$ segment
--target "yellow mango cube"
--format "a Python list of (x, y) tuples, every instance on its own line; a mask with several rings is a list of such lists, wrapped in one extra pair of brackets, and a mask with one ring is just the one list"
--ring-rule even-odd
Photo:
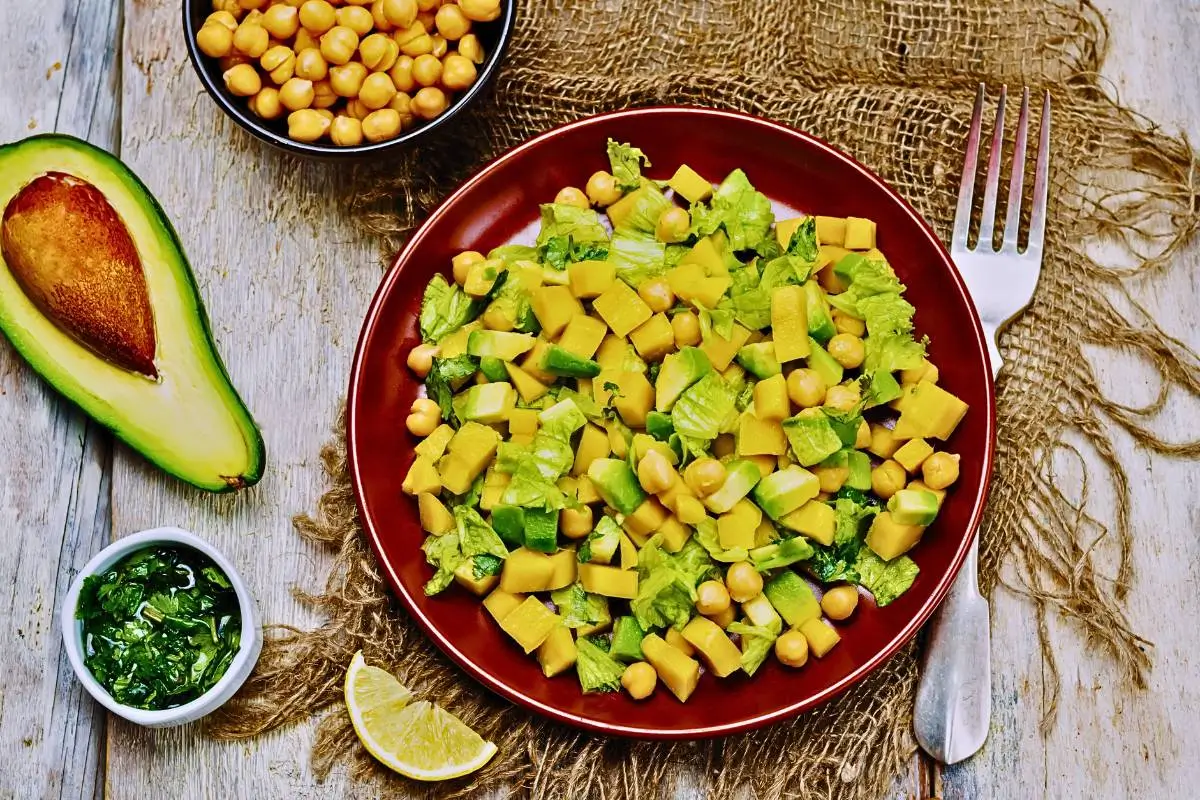
[(592, 423), (587, 423), (584, 427), (580, 438), (571, 472), (574, 477), (585, 476), (592, 462), (599, 458), (608, 457), (610, 450), (607, 432)]
[(708, 358), (715, 370), (722, 371), (730, 365), (737, 353), (746, 343), (750, 335), (750, 331), (735, 321), (732, 328), (732, 338), (726, 339), (715, 331), (703, 341), (700, 348)]
[(650, 319), (653, 314), (650, 308), (641, 297), (622, 280), (616, 280), (609, 288), (594, 300), (593, 307), (596, 312), (617, 336), (624, 337), (636, 328)]
[(659, 500), (651, 497), (643, 502), (633, 513), (626, 516), (622, 527), (634, 537), (648, 537), (659, 529), (669, 517), (669, 513)]
[(684, 639), (696, 649), (712, 672), (719, 677), (726, 677), (741, 668), (741, 651), (717, 624), (703, 616), (698, 616), (691, 619), (681, 632)]
[(607, 326), (602, 320), (584, 315), (575, 315), (569, 322), (564, 330), (558, 343), (560, 347), (582, 358), (591, 359), (603, 341), (608, 331)]
[(865, 218), (847, 217), (845, 223), (843, 247), (850, 250), (870, 250), (876, 246), (876, 225), (874, 221)]
[(549, 555), (522, 547), (512, 552), (505, 560), (500, 578), (500, 589), (510, 593), (532, 593), (546, 590), (554, 575), (555, 564)]
[(875, 516), (865, 541), (867, 545), (876, 555), (885, 560), (890, 560), (907, 552), (919, 542), (924, 530), (924, 526), (904, 525), (896, 523), (889, 512), (885, 511)]
[(817, 238), (819, 245), (831, 245), (843, 248), (845, 241), (847, 219), (838, 217), (817, 216), (815, 221)]
[(537, 650), (537, 658), (545, 677), (551, 677), (560, 674), (574, 665), (577, 659), (577, 651), (574, 638), (570, 628), (560, 624), (550, 634)]
[(867, 450), (874, 455), (885, 460), (891, 458), (900, 445), (894, 438), (891, 429), (879, 424), (870, 424), (870, 431), (871, 440)]
[(934, 438), (948, 440), (967, 412), (969, 406), (956, 396), (927, 380), (921, 380), (904, 399), (900, 416), (893, 431), (894, 438), (898, 440), (917, 438)]
[(671, 323), (664, 313), (656, 313), (650, 319), (629, 333), (629, 339), (641, 357), (648, 361), (658, 361), (674, 348), (674, 334)]
[(420, 522), (422, 529), (431, 534), (440, 535), (455, 529), (456, 525), (453, 516), (437, 496), (428, 492), (421, 492), (417, 496)]
[(436, 428), (433, 432), (413, 448), (417, 455), (426, 457), (433, 461), (437, 460), (444, 454), (445, 449), (455, 432), (454, 428), (447, 424), (443, 423)]
[(647, 660), (655, 669), (658, 677), (680, 702), (686, 702), (697, 686), (700, 675), (700, 665), (698, 661), (686, 655), (680, 650), (672, 646), (656, 634), (651, 633), (644, 637), (641, 643), (642, 651)]
[(483, 601), (483, 606), (496, 621), (500, 622), (510, 613), (525, 601), (526, 596), (522, 594), (513, 594), (500, 589), (495, 589), (488, 594)]
[(501, 628), (515, 640), (526, 653), (531, 653), (541, 645), (562, 622), (562, 617), (552, 612), (536, 597), (526, 597), (521, 604), (504, 616), (500, 623)]
[(469, 557), (454, 570), (454, 579), (456, 583), (477, 596), (484, 596), (494, 589), (500, 579), (495, 575), (487, 575), (480, 577), (475, 577), (473, 559)]
[(659, 527), (657, 533), (663, 536), (662, 544), (664, 549), (673, 553), (679, 552), (690, 538), (693, 532), (692, 528), (684, 524), (674, 516), (668, 516)]
[(549, 386), (531, 375), (522, 368), (510, 363), (505, 363), (504, 365), (511, 382), (523, 401), (527, 403), (532, 403), (547, 393)]
[(638, 548), (627, 534), (623, 532), (621, 536), (619, 548), (620, 568), (624, 570), (636, 569), (638, 562)]
[(701, 239), (677, 262), (681, 265), (694, 264), (700, 266), (705, 276), (723, 276), (729, 274), (722, 253), (723, 245), (719, 247), (712, 237), (706, 237)]
[(442, 488), (442, 477), (431, 459), (424, 456), (418, 456), (411, 465), (402, 483), (402, 491), (411, 496), (417, 496), (422, 493), (437, 494)]
[(834, 509), (826, 503), (813, 499), (779, 519), (780, 525), (797, 532), (826, 546), (833, 544), (836, 527), (836, 514)]
[(712, 195), (713, 189), (711, 183), (700, 175), (686, 164), (681, 164), (668, 182), (668, 186), (690, 203), (695, 203), (705, 201)]
[(611, 287), (616, 278), (616, 269), (614, 264), (603, 261), (582, 261), (567, 265), (568, 284), (572, 293), (576, 298), (585, 299), (595, 298)]
[(600, 364), (602, 370), (619, 370), (623, 369), (628, 351), (630, 346), (626, 339), (611, 333), (605, 336), (593, 358)]
[(809, 218), (805, 214), (801, 216), (784, 220), (777, 221), (775, 230), (777, 242), (785, 251), (796, 231), (804, 221)]
[(800, 624), (797, 629), (804, 635), (808, 643), (810, 652), (815, 656), (819, 658), (827, 654), (840, 640), (840, 636), (834, 628), (819, 618), (812, 618)]
[(593, 504), (601, 501), (602, 499), (590, 478), (585, 475), (581, 475), (578, 480), (576, 491), (576, 499), (581, 503), (587, 505)]
[(762, 520), (762, 511), (751, 500), (743, 499), (738, 501), (730, 511), (719, 516), (717, 520), (718, 538), (722, 549), (744, 548), (749, 549), (754, 547), (755, 533)]
[(548, 372), (543, 368), (544, 360), (551, 346), (550, 341), (540, 337), (535, 340), (534, 347), (526, 354), (520, 365), (521, 369), (531, 377), (543, 384), (553, 384), (558, 377)]
[(575, 582), (577, 575), (578, 562), (575, 547), (569, 547), (561, 549), (548, 557), (554, 568), (546, 584), (546, 590), (553, 591), (566, 587)]
[(788, 443), (784, 430), (778, 420), (763, 420), (747, 411), (740, 416), (737, 437), (737, 452), (739, 456), (771, 455), (776, 456), (781, 455), (787, 451)]
[(789, 285), (773, 289), (771, 296), (771, 313), (772, 337), (776, 359), (782, 364), (801, 358), (807, 357), (810, 353), (807, 316), (807, 300), (806, 293), (802, 286)]
[(892, 458), (903, 466), (905, 470), (911, 474), (915, 474), (920, 468), (924, 461), (934, 452), (934, 448), (923, 438), (913, 438), (895, 450)]
[(712, 276), (704, 278), (697, 282), (690, 293), (690, 301), (694, 304), (699, 304), (709, 309), (716, 308), (724, 295), (729, 289), (731, 285), (731, 279), (727, 276)]
[(583, 306), (567, 286), (542, 286), (531, 293), (530, 303), (532, 310), (542, 327), (543, 336), (552, 339), (558, 336), (574, 316), (583, 314)]
[(761, 420), (781, 421), (790, 416), (790, 403), (784, 375), (780, 374), (759, 381), (754, 388), (754, 408), (755, 416)]
[(638, 580), (638, 573), (611, 566), (583, 563), (578, 566), (579, 579), (586, 591), (608, 597), (631, 599), (637, 596)]
[(680, 299), (686, 301), (690, 298), (698, 281), (707, 277), (702, 264), (694, 261), (686, 264), (680, 264), (670, 269), (666, 273), (667, 281), (673, 292)]
[[(614, 372), (605, 370), (593, 382), (595, 400), (601, 405), (612, 405), (617, 411), (626, 425), (637, 428), (644, 428), (647, 414), (653, 409), (655, 396), (654, 388), (643, 373), (631, 371)], [(615, 397), (611, 389), (614, 384), (617, 388)]]
[(537, 409), (527, 408), (514, 408), (509, 413), (508, 422), (510, 434), (520, 434), (532, 436), (537, 432), (539, 426)]
[(481, 321), (476, 320), (462, 327), (445, 337), (439, 345), (439, 357), (445, 359), (458, 357), (466, 353), (468, 341), (471, 332), (482, 329), (483, 325)]

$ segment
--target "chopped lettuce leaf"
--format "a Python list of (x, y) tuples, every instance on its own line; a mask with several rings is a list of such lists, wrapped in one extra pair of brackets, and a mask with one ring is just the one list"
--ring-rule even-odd
[(504, 280), (502, 284), (496, 289), (488, 306), (488, 310), (497, 310), (513, 321), (515, 331), (537, 333), (540, 329), (540, 325), (532, 311), (529, 295), (519, 281), (511, 280)]
[(557, 607), (565, 626), (572, 628), (584, 627), (611, 619), (608, 604), (608, 599), (603, 596), (589, 593), (577, 582), (564, 588), (551, 592), (550, 599)]
[(637, 595), (629, 604), (643, 629), (671, 627), (682, 628), (694, 614), (695, 588), (702, 580), (719, 574), (703, 546), (690, 539), (678, 553), (669, 554), (660, 547), (661, 536), (653, 536), (639, 552), (638, 568), (640, 575)]
[(831, 305), (852, 316), (863, 319), (865, 312), (859, 308), (859, 301), (864, 298), (882, 294), (898, 295), (906, 289), (898, 280), (891, 268), (886, 262), (874, 259), (868, 259), (857, 254), (850, 254), (840, 261), (837, 269), (842, 270), (845, 264), (844, 275), (851, 285), (844, 293), (828, 296)]
[(500, 558), (487, 554), (482, 554), (472, 557), (472, 575), (476, 580), (480, 580), (486, 577), (497, 575), (502, 571), (504, 561)]
[(488, 259), (501, 259), (505, 264), (506, 268), (519, 261), (537, 262), (538, 258), (538, 252), (536, 247), (525, 245), (510, 244), (495, 248), (486, 255)]
[(786, 249), (788, 255), (798, 258), (801, 262), (810, 266), (814, 266), (819, 254), (819, 248), (816, 233), (816, 224), (815, 217), (809, 215), (794, 231)]
[(860, 551), (864, 549), (863, 540), (866, 525), (878, 510), (875, 506), (861, 504), (848, 497), (839, 497), (835, 502), (835, 536), (833, 544), (829, 546), (814, 545), (815, 554), (808, 563), (809, 569), (817, 579), (825, 583), (840, 581), (859, 582), (859, 577), (856, 565)]
[(742, 646), (741, 664), (743, 669), (747, 674), (752, 676), (765, 660), (772, 650), (774, 643), (781, 631), (782, 625), (777, 622), (771, 627), (759, 626), (741, 622), (735, 621), (726, 628), (727, 633), (736, 634), (741, 638)]
[(723, 226), (728, 237), (730, 249), (735, 252), (752, 249), (759, 245), (769, 234), (774, 218), (769, 198), (755, 190), (742, 170), (738, 169), (731, 172), (715, 191), (710, 205), (694, 204), (691, 209), (692, 223), (690, 234), (698, 237), (710, 235)]
[(815, 414), (803, 414), (784, 420), (782, 424), (793, 454), (800, 465), (807, 467), (817, 464), (842, 448), (842, 442), (827, 417), (821, 413)]
[(707, 342), (715, 335), (719, 336), (727, 341), (732, 338), (735, 312), (727, 300), (723, 298), (720, 305), (714, 309), (707, 309), (697, 303), (700, 327), (703, 341)]
[(664, 258), (664, 244), (653, 237), (636, 231), (621, 229), (614, 234), (606, 261), (614, 265), (618, 277), (635, 288), (646, 280), (662, 275), (666, 269)]
[(467, 557), (486, 554), (502, 559), (508, 556), (508, 550), (501, 539), (476, 510), (467, 506), (461, 505), (454, 508), (453, 512), (462, 553)]
[(424, 585), (424, 594), (433, 596), (448, 587), (453, 580), (455, 570), (464, 562), (465, 558), (460, 548), (458, 533), (448, 533), (440, 536), (431, 535), (426, 538), (422, 545), (428, 563), (436, 569), (434, 576)]
[(624, 665), (613, 658), (588, 637), (581, 637), (576, 641), (577, 655), (576, 670), (583, 693), (619, 691), (621, 677), (625, 669)]
[(890, 291), (860, 298), (856, 304), (866, 323), (868, 332), (871, 336), (890, 333), (909, 333), (913, 327), (914, 307), (897, 292)]
[(747, 548), (742, 547), (727, 549), (722, 549), (719, 543), (719, 537), (716, 520), (711, 517), (707, 517), (696, 525), (694, 540), (698, 541), (713, 560), (725, 563), (734, 563), (749, 559)]
[(571, 263), (590, 260), (606, 260), (609, 254), (609, 247), (607, 242), (574, 242), (570, 235), (552, 236), (539, 250), (539, 254), (543, 262), (557, 270), (563, 270)]
[(857, 438), (858, 431), (863, 420), (860, 410), (843, 411), (823, 406), (822, 411), (844, 447), (853, 448)]
[(437, 274), (430, 281), (425, 288), (419, 316), (419, 328), (423, 341), (437, 343), (475, 318), (482, 311), (483, 303), (474, 300), (456, 285), (451, 286), (442, 275)]
[[(615, 233), (636, 233), (646, 237), (655, 238), (658, 220), (664, 212), (674, 205), (656, 185), (648, 184), (641, 187), (632, 197), (632, 205), (615, 229)], [(665, 249), (662, 254), (665, 260)]]
[(688, 439), (713, 440), (720, 433), (723, 422), (736, 409), (736, 393), (717, 372), (710, 372), (682, 393), (672, 410), (672, 420), (679, 435)]
[(543, 508), (551, 510), (561, 509), (568, 506), (566, 497), (553, 481), (542, 477), (536, 469), (519, 469), (503, 492), (501, 502), (507, 505), (515, 505), (527, 508)]
[(881, 607), (889, 604), (910, 588), (919, 573), (919, 568), (913, 560), (904, 554), (890, 561), (884, 561), (868, 548), (864, 547), (859, 552), (855, 567), (859, 577), (857, 582), (874, 595), (877, 605)]
[(870, 335), (864, 340), (866, 356), (863, 367), (865, 374), (881, 370), (891, 372), (919, 367), (925, 355), (925, 346), (920, 342), (915, 341), (910, 334), (883, 333)]
[(428, 397), (438, 403), (443, 419), (455, 428), (459, 427), (459, 420), (453, 405), (453, 385), (474, 375), (478, 365), (475, 359), (465, 354), (450, 359), (434, 358), (432, 366), (425, 380)]
[(616, 179), (618, 187), (623, 191), (627, 192), (638, 188), (641, 183), (641, 166), (643, 162), (647, 168), (652, 164), (641, 149), (609, 139), (607, 143), (607, 154), (610, 162), (611, 172)]
[(568, 442), (573, 434), (587, 423), (587, 419), (585, 415), (571, 398), (560, 397), (557, 403), (539, 414), (540, 431), (557, 440)]
[(539, 249), (546, 245), (550, 239), (557, 237), (569, 237), (573, 243), (583, 243), (606, 242), (608, 238), (608, 232), (596, 211), (590, 208), (580, 208), (576, 206), (558, 203), (541, 204), (541, 226), (536, 242)]
[(600, 405), (596, 403), (592, 395), (579, 392), (569, 387), (561, 386), (552, 388), (550, 394), (558, 401), (570, 399), (587, 419), (593, 421), (603, 419), (603, 413)]

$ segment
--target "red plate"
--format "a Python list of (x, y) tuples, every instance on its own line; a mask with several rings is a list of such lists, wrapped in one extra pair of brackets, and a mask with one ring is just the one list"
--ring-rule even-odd
[[(913, 636), (948, 591), (982, 514), (993, 456), (994, 402), (982, 331), (961, 278), (929, 226), (878, 177), (847, 156), (812, 137), (771, 122), (734, 113), (694, 108), (656, 108), (625, 111), (581, 120), (535, 138), (493, 162), (449, 197), (429, 218), (396, 259), (370, 307), (358, 345), (350, 384), (348, 441), (350, 468), (363, 525), (396, 593), (412, 615), (445, 653), (490, 689), (548, 717), (594, 731), (639, 737), (682, 739), (734, 733), (784, 719), (829, 700), (881, 664)], [(432, 573), (419, 548), (423, 538), (414, 501), (399, 490), (415, 444), (403, 423), (420, 385), (405, 365), (407, 351), (419, 342), (417, 315), (424, 285), (436, 271), (448, 272), (451, 256), (467, 248), (485, 252), (506, 242), (538, 218), (538, 204), (550, 201), (563, 185), (582, 186), (593, 171), (608, 168), (604, 147), (609, 137), (643, 148), (653, 163), (651, 177), (666, 178), (677, 164), (686, 163), (713, 180), (741, 167), (760, 191), (789, 206), (828, 215), (868, 217), (877, 221), (879, 243), (908, 289), (919, 333), (929, 335), (943, 385), (972, 407), (948, 447), (962, 455), (961, 477), (935, 523), (912, 554), (922, 570), (912, 589), (885, 609), (865, 600), (850, 622), (839, 627), (843, 640), (829, 655), (793, 672), (769, 658), (754, 679), (741, 675), (721, 680), (707, 674), (688, 703), (680, 704), (664, 689), (640, 704), (623, 693), (583, 695), (573, 674), (546, 680), (534, 658), (523, 654), (489, 617), (477, 598), (455, 587), (431, 599), (421, 589)]]

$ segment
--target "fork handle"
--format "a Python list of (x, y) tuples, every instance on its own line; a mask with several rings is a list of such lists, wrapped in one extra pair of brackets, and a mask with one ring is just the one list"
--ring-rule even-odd
[(995, 380), (1003, 365), (1003, 359), (998, 347), (998, 338), (999, 332), (997, 326), (985, 320), (981, 320), (984, 331), (989, 363)]

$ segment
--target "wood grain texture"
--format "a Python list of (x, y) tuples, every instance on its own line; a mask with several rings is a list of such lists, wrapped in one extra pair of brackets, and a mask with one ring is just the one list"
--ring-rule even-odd
[[(0, 448), (6, 466), (0, 479), (0, 557), (0, 614), (5, 644), (0, 660), (0, 797), (92, 798), (103, 784), (104, 713), (76, 680), (62, 650), (58, 615), (65, 593), (81, 566), (109, 540), (111, 436), (58, 396), (4, 342), (0, 347)], [(0, 60), (0, 142), (51, 131), (75, 135), (112, 150), (118, 145), (118, 65), (116, 51), (121, 19), (121, 0), (44, 0), (4, 5), (4, 55)], [(13, 33), (38, 30), (37, 37)]]

